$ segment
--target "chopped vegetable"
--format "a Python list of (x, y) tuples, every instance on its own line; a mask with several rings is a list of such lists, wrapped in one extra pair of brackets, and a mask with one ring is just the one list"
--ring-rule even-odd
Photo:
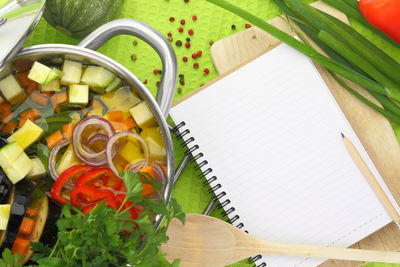
[(24, 100), (27, 96), (27, 95), (24, 90), (23, 90), (14, 76), (10, 74), (5, 78), (0, 81), (0, 90), (4, 97), (13, 105), (18, 103)]
[(16, 253), (23, 255), (25, 255), (28, 251), (30, 247), (30, 241), (22, 237), (18, 236), (15, 240), (11, 250), (11, 252), (15, 254)]
[(92, 169), (92, 167), (85, 165), (81, 165), (77, 166), (73, 166), (62, 172), (54, 184), (50, 191), (50, 194), (53, 199), (57, 201), (61, 204), (65, 204), (69, 201), (64, 197), (62, 195), (62, 189), (63, 187), (66, 183), (74, 181), (79, 178), (80, 175), (85, 172), (91, 169)]
[(94, 92), (103, 93), (105, 88), (112, 83), (112, 82), (115, 78), (114, 74), (108, 70), (102, 67), (96, 66), (88, 66), (85, 70), (82, 77), (81, 82), (85, 83), (85, 84), (89, 85), (90, 89), (96, 91)]
[(72, 136), (73, 131), (74, 127), (72, 123), (69, 123), (62, 126), (62, 134), (64, 138), (71, 138)]
[(5, 167), (1, 166), (9, 179), (14, 184), (18, 183), (21, 180), (27, 176), (33, 167), (33, 163), (32, 162), (27, 155), (23, 152), (18, 156), (18, 157), (12, 164), (12, 166)]
[(6, 123), (3, 128), (2, 131), (3, 134), (11, 134), (13, 132), (17, 125), (16, 124), (14, 121), (10, 121)]
[(37, 91), (33, 91), (31, 95), (31, 99), (36, 103), (43, 106), (47, 106), (49, 101), (49, 98), (46, 96), (42, 94)]
[(62, 72), (64, 73), (60, 81), (62, 85), (79, 84), (81, 80), (83, 64), (79, 62), (69, 60), (65, 60), (63, 64)]
[(110, 111), (107, 115), (107, 119), (114, 122), (122, 122), (122, 121), (124, 118), (123, 112), (119, 110), (112, 110), (114, 111)]
[(27, 119), (24, 125), (10, 136), (6, 140), (11, 143), (11, 142), (15, 141), (24, 149), (25, 149), (35, 142), (40, 139), (44, 132), (41, 128), (29, 119)]
[(64, 171), (70, 167), (77, 165), (81, 165), (83, 164), (75, 154), (73, 150), (73, 145), (71, 144), (69, 144), (66, 150), (60, 159), (56, 170), (57, 173), (60, 174)]
[(59, 92), (60, 90), (60, 83), (59, 79), (54, 79), (56, 80), (52, 80), (52, 81), (40, 86), (40, 90), (43, 92)]
[(153, 127), (157, 125), (156, 119), (155, 118), (147, 103), (143, 101), (141, 102), (130, 109), (129, 110), (134, 120), (137, 124), (139, 127), (144, 128), (149, 127)]
[(69, 103), (84, 104), (88, 104), (89, 98), (89, 89), (88, 85), (76, 85), (74, 84), (69, 86), (68, 95), (69, 99)]
[(18, 233), (21, 234), (25, 235), (29, 235), (31, 234), (33, 230), (35, 225), (35, 221), (34, 220), (27, 217), (24, 217), (23, 219)]
[(112, 83), (107, 86), (105, 90), (107, 92), (111, 92), (115, 90), (121, 85), (122, 81), (120, 78), (116, 77), (115, 78), (112, 82)]
[(30, 70), (28, 76), (28, 78), (40, 84), (45, 84), (48, 76), (52, 70), (52, 69), (36, 61), (35, 61)]
[(125, 159), (125, 160), (131, 164), (137, 163), (137, 162), (146, 160), (140, 144), (138, 141), (134, 140), (135, 141), (127, 141), (119, 151), (119, 155)]
[(11, 208), (11, 205), (9, 204), (1, 204), (0, 207), (0, 230), (5, 230), (7, 229), (7, 225), (9, 220)]
[(156, 160), (165, 161), (166, 159), (166, 150), (164, 146), (163, 139), (159, 128), (157, 127), (153, 127), (149, 128), (145, 128), (140, 134), (140, 135), (144, 140), (148, 146), (149, 151), (150, 155), (150, 161), (158, 161)]
[(33, 158), (31, 160), (33, 164), (31, 171), (28, 173), (27, 178), (32, 179), (37, 179), (42, 177), (46, 174), (46, 170), (42, 162), (39, 158)]
[(57, 144), (63, 140), (63, 136), (61, 132), (61, 130), (59, 130), (55, 132), (47, 137), (46, 136), (46, 141), (49, 148), (50, 149), (54, 147)]

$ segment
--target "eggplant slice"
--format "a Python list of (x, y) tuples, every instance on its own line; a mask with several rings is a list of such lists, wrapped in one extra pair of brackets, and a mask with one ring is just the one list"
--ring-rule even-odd
[(10, 216), (7, 228), (4, 232), (4, 236), (1, 243), (0, 250), (0, 254), (7, 248), (11, 249), (17, 235), (24, 216), (26, 210), (29, 206), (31, 201), (32, 194), (35, 188), (33, 184), (28, 180), (25, 179), (15, 184), (14, 189), (11, 193), (10, 200), (11, 207)]

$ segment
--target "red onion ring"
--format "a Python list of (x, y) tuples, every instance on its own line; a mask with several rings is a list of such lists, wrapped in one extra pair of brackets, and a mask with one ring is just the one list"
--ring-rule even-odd
[(134, 172), (138, 172), (138, 171), (146, 166), (146, 162), (144, 161), (140, 161), (133, 164), (130, 164), (130, 163), (126, 166), (125, 170), (128, 171)]
[[(49, 170), (51, 177), (55, 180), (57, 180), (59, 175), (56, 170), (56, 157), (59, 151), (64, 147), (70, 144), (71, 143), (71, 139), (64, 139), (53, 147), (50, 153), (49, 158), (48, 167), (49, 165)], [(64, 186), (69, 189), (71, 189), (75, 186), (74, 185), (70, 183), (66, 183)]]
[(167, 181), (166, 177), (164, 173), (164, 171), (161, 166), (157, 163), (153, 163), (149, 164), (153, 167), (153, 169), (155, 176), (154, 178), (161, 184), (164, 186), (166, 185)]
[(147, 166), (149, 161), (149, 150), (147, 145), (143, 138), (138, 135), (138, 134), (128, 131), (122, 131), (113, 135), (109, 140), (106, 146), (106, 153), (108, 164), (111, 170), (118, 176), (119, 176), (118, 170), (116, 168), (113, 162), (112, 151), (113, 148), (115, 143), (117, 142), (119, 138), (129, 136), (134, 138), (140, 141), (143, 145), (145, 149), (145, 153), (146, 157), (144, 163), (145, 161), (145, 166)]
[(106, 132), (108, 137), (112, 136), (115, 132), (110, 122), (103, 118), (99, 116), (94, 115), (85, 118), (76, 125), (73, 132), (73, 145), (74, 151), (78, 158), (82, 161), (89, 165), (96, 166), (101, 166), (107, 164), (107, 158), (105, 154), (105, 150), (95, 153), (90, 152), (86, 150), (81, 142), (81, 136), (83, 132), (86, 128), (91, 126), (95, 126), (102, 129)]
[(89, 146), (95, 144), (93, 143), (100, 141), (98, 142), (102, 142), (107, 143), (109, 139), (110, 138), (106, 135), (102, 134), (97, 134), (93, 136), (87, 141), (87, 143)]

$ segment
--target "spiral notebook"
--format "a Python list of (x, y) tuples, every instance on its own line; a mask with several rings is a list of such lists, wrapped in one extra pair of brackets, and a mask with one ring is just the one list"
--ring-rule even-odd
[[(233, 224), (258, 238), (276, 242), (342, 247), (348, 247), (391, 222), (390, 217), (345, 148), (341, 133), (350, 139), (397, 208), (394, 200), (379, 174), (313, 63), (306, 57), (286, 45), (280, 45), (247, 65), (199, 90), (189, 97), (174, 105), (170, 113), (184, 142), (196, 160), (204, 176), (224, 207), (224, 212)], [(257, 266), (316, 266), (325, 260), (317, 259), (272, 255), (255, 257)]]

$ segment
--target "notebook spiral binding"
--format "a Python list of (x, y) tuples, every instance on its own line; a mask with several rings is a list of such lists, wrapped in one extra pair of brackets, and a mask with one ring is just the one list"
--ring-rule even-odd
[[(201, 148), (196, 144), (192, 144), (195, 140), (194, 136), (190, 136), (190, 129), (185, 128), (186, 124), (183, 120), (173, 128), (172, 128), (171, 132), (175, 134), (178, 141), (183, 140), (180, 144), (181, 147), (188, 147), (184, 154), (192, 154), (191, 162), (197, 162), (197, 167), (196, 165), (195, 170), (200, 171), (198, 178), (204, 178), (205, 180), (203, 183), (204, 186), (210, 186), (208, 193), (216, 195), (214, 197), (218, 199), (220, 202), (217, 207), (218, 210), (222, 210), (221, 213), (222, 216), (227, 216), (228, 218), (227, 222), (233, 224), (240, 219), (240, 215), (228, 216), (235, 212), (235, 207), (229, 206), (231, 202), (228, 198), (222, 199), (227, 195), (225, 191), (216, 192), (221, 189), (222, 185), (217, 182), (218, 178), (214, 175), (212, 175), (212, 168), (207, 168), (204, 170), (201, 169), (208, 164), (207, 160), (198, 161), (204, 156), (202, 152), (196, 151)], [(248, 259), (248, 263), (254, 263), (253, 267), (265, 267), (268, 265), (264, 262), (259, 263), (263, 256), (257, 255)], [(240, 229), (244, 228), (244, 224), (240, 222), (234, 226)], [(247, 230), (243, 230), (247, 233)]]

